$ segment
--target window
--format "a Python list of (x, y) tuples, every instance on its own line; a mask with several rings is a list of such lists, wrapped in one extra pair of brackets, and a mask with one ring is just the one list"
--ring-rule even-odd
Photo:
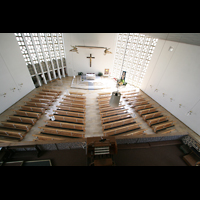
[(127, 82), (134, 85), (135, 86), (140, 87), (142, 83), (147, 68), (150, 61), (156, 45), (158, 40), (158, 39), (143, 35), (144, 34), (132, 33), (119, 33), (118, 36), (116, 48), (116, 52), (114, 62), (113, 73), (112, 73), (114, 77), (119, 78), (121, 74), (122, 71), (126, 71), (126, 82)]
[[(20, 49), (25, 61), (31, 75), (32, 76), (38, 75), (40, 74), (49, 73), (47, 77), (51, 77), (50, 72), (54, 70), (54, 78), (58, 78), (56, 76), (55, 69), (63, 69), (59, 71), (65, 72), (64, 71), (65, 66), (66, 68), (66, 62), (64, 50), (64, 46), (63, 37), (61, 33), (14, 33)], [(65, 74), (61, 74), (64, 76), (65, 78)], [(60, 73), (58, 73), (59, 77)]]

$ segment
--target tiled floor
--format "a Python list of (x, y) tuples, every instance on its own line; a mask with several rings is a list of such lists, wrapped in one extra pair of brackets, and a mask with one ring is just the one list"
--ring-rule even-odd
[[(51, 106), (49, 111), (48, 109), (45, 114), (41, 117), (27, 134), (23, 140), (24, 141), (31, 141), (36, 138), (32, 134), (37, 134), (41, 131), (38, 127), (44, 126), (45, 124), (44, 120), (50, 120), (48, 115), (53, 113), (53, 110), (56, 110), (56, 105), (59, 105), (59, 101), (61, 101), (65, 94), (67, 94), (69, 90), (74, 91), (84, 92), (86, 95), (86, 132), (85, 137), (98, 136), (103, 136), (102, 128), (99, 111), (97, 100), (98, 93), (102, 92), (115, 91), (116, 89), (115, 85), (113, 85), (113, 80), (108, 78), (102, 78), (102, 80), (107, 87), (104, 89), (88, 89), (89, 86), (85, 85), (84, 84), (84, 88), (80, 89), (74, 88), (70, 88), (72, 81), (72, 77), (65, 77), (60, 80), (56, 81), (35, 89), (12, 106), (0, 115), (0, 121), (4, 121), (7, 119), (6, 115), (13, 115), (13, 109), (18, 110), (20, 105), (24, 105), (23, 101), (29, 101), (28, 97), (31, 97), (43, 88), (48, 87), (55, 89), (62, 90), (63, 92), (59, 99)], [(177, 129), (173, 132), (179, 132), (186, 131), (191, 134), (195, 133), (187, 127), (167, 111), (141, 91), (140, 91), (150, 103), (154, 103), (154, 107), (159, 107), (158, 111), (163, 111), (163, 115), (169, 115), (171, 120), (175, 120), (176, 124), (174, 128)], [(137, 117), (136, 122), (139, 123), (143, 123), (139, 126), (144, 129), (147, 129), (146, 134), (155, 134), (138, 114), (123, 101), (123, 103), (129, 110), (133, 117)], [(126, 89), (129, 89), (127, 85)], [(77, 85), (76, 78), (75, 80)], [(129, 86), (130, 88), (134, 88)]]

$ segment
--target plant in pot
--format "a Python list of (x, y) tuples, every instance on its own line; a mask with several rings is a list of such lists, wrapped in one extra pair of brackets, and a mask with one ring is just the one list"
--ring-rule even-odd
[(103, 76), (103, 74), (104, 73), (100, 72), (99, 71), (98, 76)]
[(78, 72), (78, 75), (82, 75), (84, 73), (82, 72)]

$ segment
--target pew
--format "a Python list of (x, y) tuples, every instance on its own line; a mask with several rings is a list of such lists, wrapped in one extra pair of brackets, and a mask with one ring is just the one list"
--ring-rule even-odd
[(146, 100), (142, 97), (136, 97), (132, 98), (128, 98), (123, 100), (128, 101), (129, 104), (129, 100), (131, 103), (131, 101), (135, 101)]
[(81, 96), (85, 94), (86, 93), (76, 92), (69, 91), (70, 95), (73, 94), (77, 95), (81, 95)]
[(59, 94), (57, 93), (48, 92), (44, 92), (40, 91), (39, 93), (38, 91), (38, 94), (42, 95), (55, 96), (53, 97), (58, 98)]
[(25, 123), (26, 123), (34, 125), (37, 121), (37, 119), (24, 117), (18, 116), (6, 116), (10, 119), (8, 121), (20, 122)]
[(79, 104), (86, 105), (86, 101), (79, 101), (68, 99), (66, 100), (65, 100), (61, 102), (58, 103), (74, 103)]
[(76, 95), (64, 95), (64, 96), (76, 99), (86, 99), (86, 96), (82, 96), (78, 95), (80, 96)]
[(62, 105), (60, 106), (67, 106), (81, 108), (85, 108), (85, 105), (81, 104), (74, 103), (68, 102), (58, 102)]
[(122, 133), (118, 136), (126, 136), (135, 135), (139, 135), (146, 134), (144, 132), (148, 129), (138, 129), (140, 130), (135, 130), (124, 133)]
[[(101, 123), (104, 124), (105, 123), (114, 121), (128, 118), (132, 117), (131, 114), (132, 113), (123, 113), (125, 114), (116, 115), (109, 117), (105, 117), (101, 119)], [(135, 117), (134, 119), (136, 119)]]
[(155, 133), (160, 130), (170, 127), (174, 126), (176, 124), (172, 121), (168, 121), (170, 122), (159, 123), (161, 124), (153, 125), (151, 127), (152, 129)]
[(136, 94), (134, 95), (126, 97), (128, 96), (121, 96), (125, 99), (129, 99), (137, 97), (141, 97), (143, 95), (139, 94)]
[(149, 108), (150, 108), (154, 107), (152, 105), (154, 104), (145, 104), (147, 105), (143, 105), (134, 107), (134, 110), (137, 111)]
[(123, 105), (116, 107), (112, 107), (100, 108), (100, 113), (111, 111), (123, 109), (125, 105)]
[(155, 108), (151, 108), (137, 111), (139, 112), (137, 113), (141, 116), (145, 114), (152, 113), (152, 112), (156, 112), (157, 111), (157, 107)]
[(168, 130), (162, 130), (157, 133), (158, 134), (159, 133), (160, 134), (164, 134), (169, 133), (177, 129), (169, 129), (168, 127)]
[(23, 124), (19, 123), (11, 122), (0, 122), (3, 126), (4, 127), (16, 129), (26, 130), (27, 132), (30, 131), (30, 130), (32, 126), (32, 125)]
[(129, 107), (133, 108), (136, 106), (149, 104), (148, 103), (148, 101), (141, 101), (139, 102), (134, 102), (130, 105), (133, 105)]
[(80, 118), (70, 117), (55, 115), (49, 115), (50, 118), (51, 116), (51, 120), (64, 121), (68, 122), (81, 123), (85, 124), (85, 117), (84, 119)]
[(102, 127), (103, 132), (106, 128), (107, 129), (120, 126), (127, 124), (137, 123), (136, 122), (134, 118), (127, 118), (129, 119), (125, 119), (117, 121), (116, 121), (109, 123), (103, 124)]
[(110, 95), (112, 93), (110, 92), (106, 92), (102, 93), (97, 93), (100, 95), (98, 96), (105, 95)]
[(59, 90), (49, 89), (42, 89), (42, 91), (47, 92), (58, 93), (59, 94), (63, 92)]
[(26, 105), (30, 106), (39, 107), (47, 109), (49, 108), (49, 104), (45, 103), (31, 102), (23, 101), (27, 104)]
[(150, 126), (154, 124), (160, 123), (161, 122), (168, 121), (169, 117), (170, 116), (163, 116), (165, 117), (161, 117), (153, 119), (147, 121), (147, 124)]
[(78, 102), (85, 103), (86, 101), (86, 99), (79, 99), (68, 97), (64, 98), (61, 98), (65, 101), (70, 101), (80, 103)]
[(32, 111), (41, 113), (45, 113), (45, 109), (43, 108), (36, 107), (24, 106), (20, 106), (19, 104), (20, 109), (21, 107), (20, 111), (25, 111), (23, 110), (28, 111)]
[(110, 100), (111, 96), (109, 96), (107, 97), (102, 98), (96, 100), (99, 102), (101, 102)]
[(11, 110), (17, 115), (22, 116), (33, 117), (39, 119), (40, 119), (41, 115), (40, 113), (33, 112), (29, 112), (17, 110)]
[(9, 129), (1, 127), (0, 128), (0, 135), (3, 136), (14, 138), (16, 138), (20, 140), (20, 141), (25, 137), (26, 133), (26, 131), (19, 130)]
[(140, 99), (135, 99), (127, 102), (128, 105), (132, 105), (136, 103), (146, 101), (146, 100), (142, 98)]
[(146, 121), (147, 119), (156, 118), (154, 117), (159, 117), (160, 116), (161, 117), (162, 116), (162, 112), (159, 111), (159, 112), (152, 113), (143, 115), (142, 118)]
[(52, 103), (52, 100), (50, 99), (34, 98), (27, 98), (34, 102), (47, 103)]
[(126, 132), (132, 130), (138, 129), (140, 128), (139, 126), (141, 123), (138, 124), (136, 123), (133, 124), (124, 126), (116, 128), (111, 129), (109, 130), (103, 131), (103, 135), (106, 136), (111, 135), (115, 135), (117, 134)]
[(40, 95), (36, 94), (32, 96), (35, 96), (37, 98), (49, 99), (53, 101), (56, 101), (55, 96), (44, 95)]
[(85, 109), (81, 108), (72, 107), (64, 106), (55, 106), (58, 107), (59, 110), (63, 110), (70, 111), (78, 112), (85, 113)]
[(85, 131), (85, 125), (78, 124), (72, 123), (60, 122), (54, 121), (50, 121), (44, 120), (47, 124), (45, 125), (50, 126), (64, 128), (74, 129), (81, 130)]
[(53, 110), (54, 114), (67, 116), (71, 116), (75, 117), (84, 118), (85, 120), (85, 114), (84, 113), (74, 112), (65, 111), (57, 110)]
[[(111, 107), (109, 103), (109, 101), (104, 103), (99, 104), (99, 108)], [(121, 105), (122, 101), (120, 101), (119, 103), (119, 107)]]
[(46, 127), (37, 127), (41, 129), (42, 129), (42, 133), (52, 134), (64, 136), (77, 137), (85, 137), (85, 132), (81, 131), (67, 130), (68, 129), (54, 128), (48, 127), (44, 126)]
[(108, 112), (100, 113), (101, 117), (101, 118), (109, 116), (116, 115), (120, 114), (127, 113), (127, 110), (129, 109), (120, 109), (122, 110), (117, 110)]
[(133, 92), (123, 94), (124, 97), (127, 97), (132, 96), (139, 93), (139, 91), (135, 92), (137, 91)]
[(135, 92), (137, 90), (135, 89), (131, 90), (125, 91), (121, 91), (119, 92), (123, 94), (123, 95), (127, 93)]
[(111, 95), (101, 95), (103, 96), (98, 96), (97, 99), (102, 99), (111, 97)]

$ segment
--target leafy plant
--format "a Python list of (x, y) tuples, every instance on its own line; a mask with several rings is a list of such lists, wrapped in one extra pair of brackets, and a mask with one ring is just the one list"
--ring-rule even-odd
[(103, 74), (104, 73), (100, 72), (99, 71), (98, 76), (103, 76)]
[(84, 73), (82, 72), (78, 72), (78, 75), (82, 75)]

